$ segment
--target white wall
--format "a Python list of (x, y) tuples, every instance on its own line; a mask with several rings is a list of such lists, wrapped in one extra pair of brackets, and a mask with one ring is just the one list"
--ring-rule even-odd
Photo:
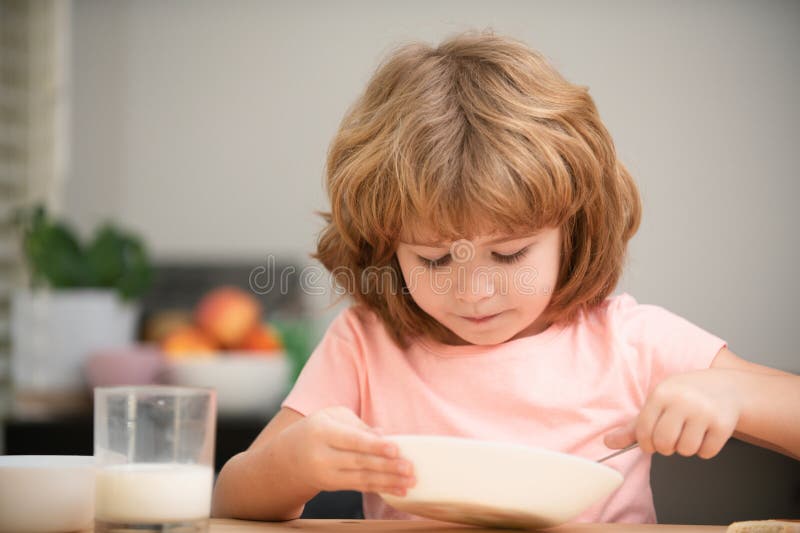
[(800, 84), (800, 2), (545, 2), (511, 1), (369, 2), (158, 1), (116, 2), (75, 0), (73, 18), (73, 152), (65, 205), (70, 215), (83, 230), (110, 216), (142, 232), (158, 257), (261, 257), (271, 252), (303, 258), (312, 250), (321, 225), (313, 210), (327, 207), (321, 180), (326, 147), (346, 107), (352, 102), (385, 52), (400, 41), (411, 39), (434, 41), (462, 29), (490, 27), (521, 39), (545, 53), (571, 81), (589, 86), (623, 159), (640, 183), (645, 209), (642, 227), (632, 242), (629, 269), (619, 289), (631, 292), (640, 302), (661, 304), (729, 341), (732, 350), (751, 360), (800, 372), (800, 329), (795, 324), (795, 303), (800, 301), (798, 276), (798, 186), (800, 114), (795, 95)]

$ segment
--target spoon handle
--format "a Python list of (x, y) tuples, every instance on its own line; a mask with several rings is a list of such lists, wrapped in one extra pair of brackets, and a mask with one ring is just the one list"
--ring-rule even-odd
[(617, 456), (630, 450), (638, 447), (638, 441), (632, 444), (613, 453), (598, 460), (597, 462), (600, 463)]

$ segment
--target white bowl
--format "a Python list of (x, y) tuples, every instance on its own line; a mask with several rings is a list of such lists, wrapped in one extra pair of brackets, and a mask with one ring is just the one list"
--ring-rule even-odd
[(289, 358), (282, 352), (270, 355), (240, 354), (227, 352), (223, 355), (205, 356), (185, 356), (167, 361), (166, 376), (168, 382), (176, 385), (198, 387), (208, 387), (216, 389), (218, 413), (225, 415), (269, 415), (274, 413), (287, 392), (291, 369)]
[(387, 503), (399, 510), (433, 519), (477, 525), (499, 527), (543, 528), (555, 526), (573, 519), (590, 506), (616, 489), (623, 482), (623, 475), (610, 467), (573, 455), (522, 445), (443, 436), (402, 435), (385, 437), (398, 444), (400, 454), (412, 463), (417, 482), (404, 497), (379, 493)]
[(94, 516), (94, 493), (95, 475), (94, 458), (90, 456), (0, 456), (0, 531), (20, 533), (27, 532), (53, 532), (76, 531), (91, 528)]

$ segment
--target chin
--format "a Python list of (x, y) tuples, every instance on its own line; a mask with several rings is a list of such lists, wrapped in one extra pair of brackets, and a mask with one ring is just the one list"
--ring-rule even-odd
[(500, 344), (510, 339), (514, 335), (505, 335), (498, 332), (492, 332), (484, 335), (462, 334), (454, 332), (460, 338), (466, 342), (474, 345), (489, 346)]

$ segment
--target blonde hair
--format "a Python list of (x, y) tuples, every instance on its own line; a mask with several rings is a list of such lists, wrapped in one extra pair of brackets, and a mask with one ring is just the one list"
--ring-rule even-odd
[(362, 94), (346, 114), (328, 152), (326, 174), (331, 212), (321, 213), (327, 224), (321, 233), (315, 257), (332, 273), (349, 273), (346, 290), (360, 303), (378, 314), (397, 344), (404, 347), (412, 336), (427, 335), (439, 340), (448, 337), (445, 328), (417, 306), (406, 290), (385, 290), (385, 277), (367, 275), (377, 268), (394, 275), (393, 283), (404, 283), (395, 252), (401, 232), (414, 234), (419, 228), (433, 228), (442, 239), (455, 240), (495, 232), (515, 234), (548, 226), (562, 229), (562, 252), (558, 280), (543, 318), (548, 323), (571, 322), (579, 312), (601, 303), (614, 289), (622, 272), (628, 242), (640, 225), (641, 203), (635, 182), (617, 157), (613, 143), (586, 88), (569, 83), (543, 57), (520, 42), (488, 32), (468, 32), (451, 37), (435, 48), (419, 42), (400, 47), (379, 66)]

